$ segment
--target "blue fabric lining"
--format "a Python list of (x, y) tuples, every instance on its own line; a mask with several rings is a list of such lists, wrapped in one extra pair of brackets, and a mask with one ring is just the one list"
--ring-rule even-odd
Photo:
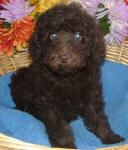
[[(107, 115), (112, 128), (116, 133), (121, 135), (122, 137), (126, 138), (126, 142), (120, 143), (113, 145), (103, 145), (97, 137), (92, 133), (88, 131), (86, 127), (84, 127), (83, 123), (81, 118), (78, 118), (78, 120), (74, 121), (70, 124), (73, 130), (76, 144), (79, 149), (83, 149), (90, 150), (98, 148), (111, 146), (120, 145), (128, 143), (128, 88), (128, 67), (124, 65), (107, 61), (105, 61), (105, 62), (102, 66), (102, 74), (101, 81), (103, 84), (103, 98), (106, 103), (105, 108), (105, 112)], [(13, 73), (10, 73), (2, 77), (0, 77), (0, 132), (1, 132), (5, 134), (27, 142), (44, 145), (50, 146), (50, 143), (49, 143), (47, 134), (45, 132), (45, 128), (43, 124), (28, 113), (13, 109), (15, 105), (10, 94), (10, 90), (8, 86), (11, 80), (10, 78), (12, 74)]]

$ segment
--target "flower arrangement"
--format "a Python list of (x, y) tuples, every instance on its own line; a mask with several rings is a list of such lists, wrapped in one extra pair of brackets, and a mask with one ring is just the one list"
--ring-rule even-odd
[(52, 8), (55, 5), (59, 3), (66, 3), (66, 0), (62, 1), (63, 0), (3, 0), (1, 1), (0, 2), (0, 51), (1, 51), (9, 56), (11, 56), (24, 48), (28, 47), (28, 41), (31, 35), (34, 30), (35, 23), (40, 14), (40, 13), (44, 12), (48, 9)]
[(127, 39), (128, 35), (128, 0), (79, 0), (78, 3), (79, 1), (88, 12), (90, 14), (96, 17), (96, 18), (101, 25), (104, 31), (104, 36), (106, 40), (110, 45), (114, 45), (116, 44), (120, 45), (121, 42)]
[(51, 8), (55, 5), (59, 3), (62, 3), (67, 4), (68, 2), (75, 1), (79, 2), (88, 12), (90, 14), (96, 17), (96, 18), (101, 25), (104, 31), (104, 35), (105, 39), (110, 45), (114, 45), (116, 44), (120, 45), (121, 42), (127, 39), (128, 41), (128, 0), (1, 0), (0, 3), (0, 51), (1, 51), (9, 56), (11, 56), (24, 48), (28, 48), (28, 41), (34, 29), (37, 18), (39, 17), (41, 13)]
[(34, 24), (33, 17), (29, 15), (34, 8), (32, 7), (29, 8), (29, 3), (25, 1), (21, 0), (12, 0), (6, 1), (8, 0), (3, 0), (3, 2), (1, 5), (2, 9), (0, 11), (0, 16), (1, 20), (0, 27), (0, 49), (4, 54), (8, 54), (10, 56), (14, 54), (14, 51), (17, 51), (22, 49), (22, 48), (27, 46), (27, 41), (29, 38), (34, 28)]

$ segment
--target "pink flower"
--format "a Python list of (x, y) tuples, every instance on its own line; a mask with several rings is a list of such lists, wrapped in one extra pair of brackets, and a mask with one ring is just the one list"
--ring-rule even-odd
[(26, 0), (26, 2), (23, 0), (10, 0), (9, 2), (5, 2), (2, 4), (1, 5), (4, 9), (5, 10), (0, 10), (0, 20), (4, 21), (5, 22), (12, 23), (18, 20), (20, 20), (28, 16), (30, 13), (34, 8), (34, 7), (29, 8), (29, 4)]

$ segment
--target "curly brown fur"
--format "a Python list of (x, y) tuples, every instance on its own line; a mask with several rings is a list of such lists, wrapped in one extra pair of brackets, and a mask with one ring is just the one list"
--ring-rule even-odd
[(70, 127), (68, 123), (73, 120), (79, 115), (83, 118), (83, 122), (87, 125), (88, 129), (94, 133), (105, 144), (111, 144), (123, 141), (124, 139), (113, 133), (107, 120), (107, 118), (104, 113), (104, 103), (102, 100), (102, 86), (99, 81), (100, 77), (100, 66), (104, 59), (105, 55), (105, 46), (101, 29), (94, 19), (89, 15), (77, 4), (74, 3), (67, 6), (57, 6), (48, 11), (40, 16), (36, 24), (35, 32), (33, 34), (30, 40), (30, 45), (29, 50), (33, 61), (31, 65), (27, 68), (20, 69), (17, 73), (12, 76), (12, 82), (10, 85), (12, 95), (18, 109), (23, 110), (27, 107), (27, 111), (39, 119), (44, 123), (52, 146), (57, 147), (75, 148), (73, 135)]

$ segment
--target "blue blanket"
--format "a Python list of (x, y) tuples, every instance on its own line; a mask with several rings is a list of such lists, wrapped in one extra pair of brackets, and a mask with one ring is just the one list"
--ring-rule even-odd
[[(125, 144), (128, 143), (128, 67), (124, 65), (110, 62), (109, 61), (105, 61), (105, 62), (102, 66), (102, 74), (101, 81), (103, 84), (103, 97), (106, 104), (105, 108), (105, 112), (107, 115), (112, 128), (115, 132), (119, 134), (126, 139), (126, 141), (122, 143), (113, 145), (106, 145), (108, 146), (112, 146)], [(45, 132), (45, 128), (43, 124), (28, 113), (12, 109), (16, 106), (15, 105), (10, 94), (10, 88), (9, 90), (8, 85), (10, 82), (10, 76), (13, 74), (11, 73), (8, 74), (2, 77), (0, 77), (0, 132), (1, 132), (9, 136), (11, 136), (27, 142), (50, 146), (47, 135)], [(80, 117), (79, 119), (71, 123), (71, 126), (73, 130), (75, 138), (75, 141), (78, 148), (83, 149), (90, 150), (98, 148), (105, 147), (107, 146), (105, 145), (103, 145), (100, 141), (94, 134), (90, 132), (83, 125), (82, 120)]]

